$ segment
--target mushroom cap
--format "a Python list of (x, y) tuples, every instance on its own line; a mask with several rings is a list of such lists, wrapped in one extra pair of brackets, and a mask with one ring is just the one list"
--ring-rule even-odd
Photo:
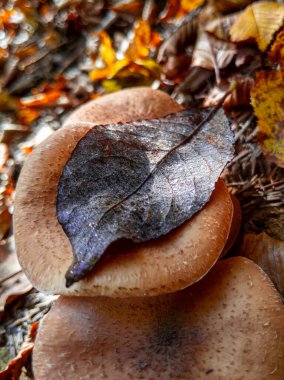
[(64, 166), (78, 142), (95, 124), (105, 124), (113, 122), (162, 117), (181, 110), (180, 106), (173, 101), (167, 94), (147, 88), (136, 88), (107, 95), (84, 106), (69, 117), (64, 126), (43, 142), (31, 155), (26, 162), (20, 176), (17, 187), (14, 218), (16, 247), (19, 260), (25, 273), (36, 288), (47, 293), (90, 296), (101, 295), (124, 297), (131, 296), (154, 295), (176, 291), (200, 279), (214, 264), (218, 258), (228, 237), (233, 211), (232, 203), (224, 182), (219, 180), (209, 202), (198, 214), (171, 233), (147, 243), (135, 244), (120, 241), (112, 245), (105, 253), (91, 273), (68, 289), (65, 285), (65, 274), (73, 258), (71, 244), (58, 221), (56, 213), (56, 202), (58, 181)]
[(229, 235), (224, 248), (220, 257), (224, 257), (231, 249), (236, 241), (240, 232), (242, 215), (240, 203), (237, 197), (232, 194), (230, 194), (231, 199), (233, 207), (233, 216), (230, 230)]
[(200, 379), (263, 380), (284, 378), (284, 307), (269, 279), (257, 265), (245, 258), (237, 257), (219, 261), (206, 277), (196, 284), (179, 292), (155, 297), (143, 297), (120, 299), (101, 297), (60, 297), (44, 319), (35, 344), (33, 355), (33, 370), (37, 380), (50, 379), (91, 380), (108, 379), (145, 379), (149, 380), (164, 379), (195, 380)]
[(284, 298), (284, 241), (272, 238), (264, 232), (258, 234), (248, 233), (244, 235), (241, 247), (238, 254), (246, 257), (250, 259), (260, 266), (273, 282), (278, 290)]

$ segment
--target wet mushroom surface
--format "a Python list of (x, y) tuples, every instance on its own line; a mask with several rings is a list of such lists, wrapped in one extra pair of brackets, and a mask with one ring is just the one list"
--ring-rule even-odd
[(283, 327), (284, 307), (270, 280), (258, 266), (246, 258), (236, 257), (218, 262), (205, 278), (196, 284), (176, 293), (153, 297), (146, 297), (119, 299), (103, 297), (60, 297), (43, 321), (35, 345), (33, 359), (33, 370), (37, 380), (50, 378), (63, 379), (141, 379), (154, 380), (159, 378), (166, 379), (262, 380), (273, 379), (283, 380), (284, 374), (284, 332)]

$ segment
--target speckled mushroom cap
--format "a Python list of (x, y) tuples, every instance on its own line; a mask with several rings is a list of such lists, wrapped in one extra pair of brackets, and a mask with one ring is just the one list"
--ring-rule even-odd
[(87, 298), (81, 297), (60, 297), (44, 320), (36, 340), (33, 355), (33, 368), (36, 380), (54, 379), (83, 380), (89, 379), (96, 380), (102, 379), (193, 380), (201, 379), (228, 380), (283, 380), (284, 376), (284, 307), (269, 279), (257, 265), (245, 258), (237, 257), (219, 261), (206, 277), (196, 284), (176, 293), (155, 297), (144, 297), (125, 299), (118, 299), (102, 297)]
[(155, 295), (178, 290), (198, 280), (205, 275), (217, 260), (225, 244), (231, 224), (233, 209), (229, 194), (224, 183), (219, 180), (209, 202), (203, 209), (189, 221), (165, 236), (144, 244), (130, 244), (120, 242), (114, 245), (107, 251), (91, 273), (85, 278), (67, 289), (65, 285), (65, 274), (73, 258), (71, 243), (58, 222), (56, 214), (56, 201), (58, 181), (64, 166), (78, 142), (96, 123), (101, 125), (114, 122), (161, 117), (181, 110), (180, 106), (173, 101), (167, 94), (147, 88), (136, 88), (107, 95), (83, 106), (68, 118), (64, 126), (41, 144), (31, 155), (25, 164), (20, 176), (17, 187), (14, 219), (16, 247), (20, 263), (33, 285), (40, 290), (48, 293), (91, 296), (102, 295), (123, 297), (130, 296)]

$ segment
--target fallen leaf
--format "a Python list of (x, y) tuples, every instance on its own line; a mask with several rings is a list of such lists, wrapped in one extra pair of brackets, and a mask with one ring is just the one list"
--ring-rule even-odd
[(175, 0), (168, 0), (165, 7), (163, 11), (160, 15), (159, 18), (159, 22), (165, 22), (169, 19), (176, 16), (180, 8), (180, 4), (179, 1)]
[(217, 0), (211, 0), (211, 3), (213, 3), (217, 10), (222, 13), (228, 13), (236, 11), (245, 6), (251, 3), (254, 0), (221, 0), (223, 1)]
[(159, 50), (157, 60), (159, 62), (165, 62), (170, 56), (179, 54), (184, 53), (185, 47), (195, 42), (197, 35), (197, 19), (193, 15), (191, 20), (189, 20), (176, 30), (168, 39), (164, 41)]
[(200, 6), (206, 1), (204, 0), (181, 0), (180, 3), (180, 5), (183, 11), (187, 13), (187, 12), (191, 12)]
[(284, 241), (278, 240), (270, 237), (264, 231), (260, 234), (246, 234), (244, 237), (241, 248), (241, 254), (246, 257), (252, 260), (259, 265), (270, 278), (273, 282), (283, 297), (284, 295)]
[(0, 316), (4, 311), (6, 307), (18, 298), (27, 293), (33, 288), (33, 286), (22, 271), (21, 273), (17, 273), (10, 278), (6, 280), (0, 284)]
[(284, 123), (284, 93), (283, 88), (284, 72), (280, 70), (278, 71), (263, 71), (257, 72), (254, 85), (251, 92), (251, 103), (258, 120), (258, 129), (259, 131), (258, 138), (261, 148), (268, 159), (273, 161), (279, 166), (284, 167), (284, 131), (283, 127)]
[(226, 112), (232, 111), (233, 109), (244, 106), (249, 106), (250, 104), (250, 92), (254, 82), (252, 78), (250, 77), (244, 77), (236, 76), (231, 79), (234, 79), (236, 83), (235, 89), (232, 92), (232, 93), (227, 96), (223, 103), (223, 106)]
[(110, 9), (119, 14), (120, 13), (125, 13), (133, 15), (138, 16), (141, 14), (143, 7), (143, 2), (140, 0), (123, 0), (121, 1), (120, 1), (110, 5)]
[(232, 14), (234, 15), (230, 15), (222, 17), (216, 18), (206, 24), (204, 28), (205, 30), (206, 31), (214, 35), (216, 38), (227, 41), (230, 41), (230, 30), (232, 26), (238, 18), (238, 14)]
[(159, 119), (95, 127), (79, 142), (65, 166), (59, 181), (57, 196), (57, 216), (73, 247), (74, 261), (66, 274), (67, 286), (81, 279), (90, 271), (109, 245), (120, 238), (126, 238), (138, 242), (148, 241), (165, 234), (185, 221), (202, 208), (209, 198), (220, 174), (226, 164), (233, 156), (233, 138), (228, 121), (221, 108), (217, 113), (206, 109), (185, 111)]
[(21, 267), (18, 261), (14, 245), (14, 240), (12, 236), (6, 241), (1, 240), (0, 249), (0, 316), (4, 311), (5, 307), (18, 298), (22, 295), (25, 294), (31, 290), (33, 286), (27, 278), (21, 271)]
[(114, 50), (112, 46), (112, 42), (109, 36), (106, 32), (103, 31), (98, 34), (100, 40), (99, 53), (107, 67), (109, 67), (114, 64), (116, 57), (115, 51)]
[(193, 53), (191, 66), (193, 67), (197, 66), (212, 70), (217, 68), (219, 69), (223, 69), (228, 66), (236, 55), (237, 51), (235, 46), (232, 43), (216, 39), (216, 38), (205, 32), (201, 32), (198, 36)]
[(18, 354), (8, 365), (4, 370), (0, 372), (0, 376), (1, 380), (18, 380), (20, 377), (23, 368), (27, 362), (31, 355), (38, 327), (38, 321), (31, 324), (28, 336), (24, 342), (21, 350)]
[(5, 166), (9, 156), (9, 149), (7, 145), (3, 143), (0, 143), (0, 173), (4, 171), (3, 170)]
[(282, 67), (284, 70), (284, 29), (278, 33), (276, 38), (268, 54), (270, 59), (273, 63), (279, 63)]
[(252, 39), (256, 40), (257, 43), (260, 50), (264, 52), (272, 40), (273, 36), (278, 29), (282, 26), (284, 18), (284, 5), (273, 2), (256, 2), (246, 8), (239, 16), (230, 31), (232, 41), (236, 42), (245, 41)]
[(141, 19), (137, 20), (134, 26), (134, 37), (129, 46), (125, 54), (125, 56), (129, 59), (134, 62), (138, 59), (144, 58), (148, 57), (150, 51), (149, 46), (151, 39), (151, 29), (149, 23)]

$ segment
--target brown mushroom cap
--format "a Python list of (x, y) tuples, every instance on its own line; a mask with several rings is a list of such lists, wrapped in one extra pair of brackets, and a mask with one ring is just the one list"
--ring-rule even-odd
[(242, 243), (239, 254), (246, 257), (250, 259), (259, 265), (270, 278), (272, 280), (276, 287), (284, 298), (284, 241), (279, 240), (271, 237), (264, 232), (258, 234), (248, 233), (244, 235)]
[(33, 367), (36, 380), (51, 379), (83, 380), (88, 379), (96, 380), (105, 379), (190, 380), (195, 379), (263, 380), (274, 379), (283, 380), (284, 376), (284, 307), (269, 279), (256, 264), (246, 258), (236, 257), (218, 262), (205, 278), (196, 284), (176, 293), (155, 297), (143, 297), (124, 299), (100, 297), (60, 297), (44, 320), (35, 343), (33, 358)]
[(56, 201), (58, 180), (65, 164), (77, 143), (95, 123), (101, 124), (147, 118), (158, 118), (182, 109), (167, 94), (147, 88), (136, 88), (105, 96), (84, 106), (73, 114), (61, 129), (48, 138), (34, 151), (25, 164), (18, 182), (14, 216), (16, 248), (21, 265), (34, 286), (40, 290), (48, 293), (91, 296), (102, 295), (123, 297), (128, 296), (155, 295), (178, 290), (200, 279), (213, 266), (224, 246), (229, 232), (233, 209), (229, 194), (223, 181), (218, 182), (210, 200), (203, 210), (183, 225), (165, 236), (144, 244), (117, 243), (107, 251), (90, 275), (69, 288), (65, 286), (65, 274), (73, 258), (71, 243), (58, 222), (56, 214)]
[(224, 248), (220, 257), (224, 257), (231, 249), (236, 241), (240, 232), (241, 226), (241, 220), (242, 216), (241, 209), (239, 201), (235, 195), (231, 194), (230, 195), (233, 207), (233, 216), (230, 229), (229, 235)]

